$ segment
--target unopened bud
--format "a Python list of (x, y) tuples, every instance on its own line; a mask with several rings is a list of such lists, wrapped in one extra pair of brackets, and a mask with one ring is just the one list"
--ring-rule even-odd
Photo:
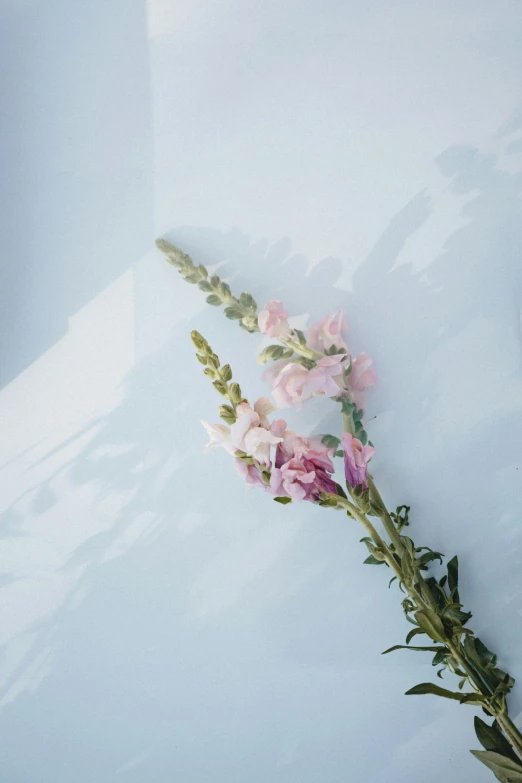
[(227, 396), (228, 392), (227, 386), (223, 381), (219, 380), (214, 380), (213, 384), (217, 391), (224, 396)]
[(238, 383), (234, 383), (230, 384), (229, 390), (229, 394), (230, 398), (233, 403), (237, 404), (241, 401), (242, 397), (241, 389)]
[(208, 345), (204, 337), (197, 331), (194, 329), (191, 333), (191, 339), (195, 347), (202, 353), (206, 353)]
[(252, 330), (256, 330), (258, 327), (257, 317), (255, 316), (246, 316), (241, 319), (243, 324), (246, 329)]
[(228, 405), (223, 405), (219, 407), (219, 415), (227, 424), (231, 424), (235, 423), (236, 419), (236, 415), (233, 408)]
[(222, 368), (221, 367), (220, 374), (223, 380), (227, 382), (231, 380), (232, 378), (232, 371), (229, 364), (225, 364)]

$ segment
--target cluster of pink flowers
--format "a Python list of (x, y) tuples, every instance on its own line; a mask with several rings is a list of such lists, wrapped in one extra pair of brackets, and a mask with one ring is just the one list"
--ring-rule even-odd
[[(376, 378), (371, 367), (372, 361), (365, 352), (351, 358), (342, 334), (346, 327), (342, 311), (338, 311), (328, 316), (321, 322), (312, 324), (308, 330), (307, 347), (322, 353), (336, 349), (339, 353), (322, 357), (311, 370), (291, 360), (280, 360), (264, 373), (264, 378), (272, 385), (272, 395), (279, 408), (293, 407), (299, 411), (304, 402), (316, 396), (333, 397), (340, 394), (343, 371), (351, 367), (348, 377), (348, 385), (353, 401), (359, 408), (363, 407), (365, 389), (376, 384)], [(280, 301), (269, 301), (260, 313), (258, 319), (259, 328), (264, 334), (284, 340), (292, 339), (292, 331), (288, 323), (288, 315)]]
[[(246, 401), (237, 406), (237, 421), (231, 426), (201, 422), (211, 437), (206, 450), (220, 446), (234, 456), (234, 465), (248, 485), (260, 487), (274, 496), (288, 497), (295, 501), (306, 499), (317, 500), (321, 492), (335, 492), (335, 483), (330, 477), (334, 470), (330, 457), (332, 452), (316, 439), (305, 439), (286, 429), (286, 422), (281, 418), (270, 424), (266, 416), (275, 410), (267, 398), (263, 397), (255, 402), (253, 409)], [(235, 455), (238, 451), (255, 460), (255, 465)], [(275, 460), (271, 456), (271, 447), (275, 447)], [(263, 476), (263, 470), (267, 475), (267, 481)]]
[[(325, 446), (319, 436), (307, 438), (287, 429), (286, 421), (278, 419), (270, 423), (267, 416), (277, 410), (267, 397), (260, 397), (252, 407), (245, 401), (236, 406), (236, 421), (230, 426), (202, 422), (211, 437), (206, 449), (221, 446), (233, 456), (236, 469), (248, 485), (259, 487), (277, 497), (286, 497), (294, 501), (308, 500), (318, 501), (322, 493), (336, 494), (337, 488), (333, 478), (334, 468), (332, 461), (334, 450)], [(342, 312), (336, 312), (309, 328), (306, 344), (309, 349), (327, 355), (317, 360), (311, 369), (291, 359), (277, 361), (263, 376), (271, 383), (273, 397), (279, 408), (293, 407), (298, 411), (304, 402), (316, 396), (335, 397), (348, 393), (358, 408), (362, 408), (364, 391), (377, 382), (371, 367), (371, 359), (364, 353), (351, 358), (342, 334), (346, 327)], [(349, 433), (345, 433), (341, 443), (344, 454), (345, 478), (350, 487), (368, 488), (368, 463), (375, 451), (372, 446), (363, 444)], [(258, 322), (261, 332), (285, 342), (295, 340), (295, 335), (288, 322), (288, 315), (279, 301), (269, 301), (258, 315)]]

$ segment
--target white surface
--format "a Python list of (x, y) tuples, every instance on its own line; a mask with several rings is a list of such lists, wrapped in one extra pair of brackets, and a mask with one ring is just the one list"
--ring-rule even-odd
[[(304, 320), (344, 306), (354, 347), (372, 354), (380, 382), (368, 401), (377, 478), (389, 503), (411, 503), (414, 539), (461, 558), (462, 595), (474, 613), (473, 628), (521, 679), (521, 373), (522, 8), (518, 2), (438, 4), (228, 2), (151, 0), (149, 7), (130, 1), (72, 4), (4, 3), (3, 50), (7, 65), (5, 136), (3, 364), (2, 519), (0, 618), (0, 732), (3, 747), (0, 776), (10, 783), (268, 781), (291, 783), (489, 781), (491, 776), (471, 758), (473, 710), (429, 697), (407, 700), (402, 692), (435, 674), (428, 660), (405, 652), (381, 659), (380, 652), (407, 633), (396, 590), (386, 590), (387, 574), (362, 565), (361, 533), (337, 514), (310, 506), (280, 507), (262, 494), (245, 494), (224, 454), (201, 455), (205, 436), (198, 419), (217, 420), (218, 402), (194, 357), (187, 334), (197, 327), (230, 364), (251, 398), (264, 390), (254, 357), (258, 339), (240, 332), (150, 250), (155, 234), (165, 234), (204, 263), (221, 263), (236, 290), (250, 290), (260, 302), (276, 296)], [(300, 429), (332, 432), (337, 425), (333, 406), (323, 403), (304, 409)], [(522, 707), (520, 685), (512, 701), (514, 716)]]

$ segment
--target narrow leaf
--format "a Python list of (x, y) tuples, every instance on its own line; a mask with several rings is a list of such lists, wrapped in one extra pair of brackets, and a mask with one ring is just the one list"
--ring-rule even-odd
[(445, 641), (445, 630), (441, 620), (435, 612), (429, 609), (426, 609), (415, 612), (415, 618), (418, 624), (430, 637), (436, 641)]
[(412, 638), (416, 635), (420, 634), (424, 634), (426, 632), (421, 628), (413, 628), (408, 634), (406, 638), (406, 644), (409, 644)]
[(442, 647), (427, 646), (427, 647), (416, 646), (402, 645), (395, 645), (381, 653), (382, 655), (401, 649), (420, 651), (435, 652), (444, 651), (446, 654), (446, 648)]
[(384, 561), (380, 560), (379, 560), (372, 555), (369, 556), (369, 557), (365, 559), (364, 564), (374, 564), (379, 565), (384, 564)]
[(458, 586), (458, 557), (454, 556), (447, 564), (448, 578), (448, 584), (450, 592), (453, 591), (454, 598), (457, 602), (459, 601)]
[(490, 726), (483, 721), (477, 716), (475, 716), (474, 723), (475, 731), (478, 739), (482, 746), (488, 751), (494, 751), (517, 762), (517, 758), (510, 744), (500, 731), (496, 728), (494, 724)]
[(419, 695), (428, 694), (437, 695), (446, 698), (460, 701), (462, 695), (442, 688), (432, 683), (424, 683), (413, 687), (413, 688), (407, 691), (405, 695)]
[(472, 751), (470, 752), (491, 770), (496, 775), (497, 779), (503, 783), (522, 783), (522, 766), (515, 762), (498, 753), (490, 751)]

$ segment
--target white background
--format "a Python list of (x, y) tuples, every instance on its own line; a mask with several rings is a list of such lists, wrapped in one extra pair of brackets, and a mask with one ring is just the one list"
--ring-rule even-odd
[[(180, 279), (152, 247), (155, 236), (166, 235), (203, 263), (216, 264), (236, 291), (250, 290), (259, 302), (279, 297), (302, 325), (343, 306), (353, 348), (372, 354), (380, 383), (368, 398), (369, 429), (378, 452), (372, 467), (389, 504), (410, 503), (414, 540), (461, 558), (461, 594), (474, 615), (471, 625), (513, 675), (522, 680), (521, 494), (522, 376), (521, 365), (522, 5), (515, 0), (418, 3), (221, 0), (102, 0), (5, 0), (1, 8), (2, 96), (2, 309), (0, 620), (0, 777), (8, 783), (230, 783), (367, 783), (478, 783), (492, 778), (467, 752), (474, 747), (473, 709), (432, 697), (404, 698), (404, 690), (435, 675), (429, 660), (408, 651), (379, 657), (409, 631), (384, 569), (365, 567), (359, 531), (343, 516), (308, 505), (280, 507), (267, 496), (245, 492), (224, 454), (202, 455), (205, 436), (198, 419), (217, 420), (217, 399), (194, 357), (188, 334), (194, 327), (204, 333), (252, 398), (265, 391), (255, 359), (260, 339), (241, 332)], [(335, 406), (311, 403), (293, 423), (303, 432), (336, 431)], [(514, 718), (522, 709), (520, 685), (511, 701)]]

